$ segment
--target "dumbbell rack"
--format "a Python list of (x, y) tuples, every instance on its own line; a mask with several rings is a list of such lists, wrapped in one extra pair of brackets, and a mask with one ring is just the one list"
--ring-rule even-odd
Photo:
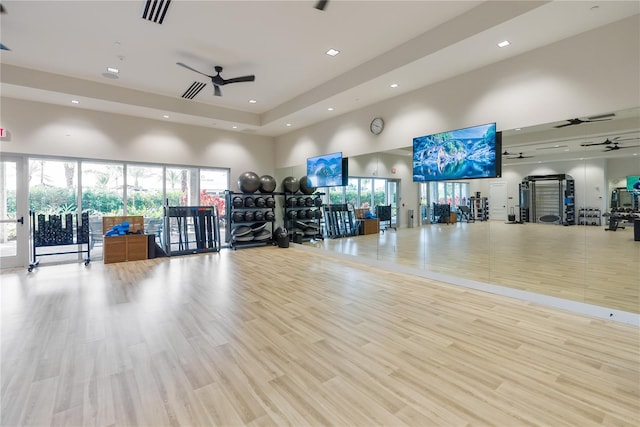
[[(225, 243), (232, 249), (269, 245), (273, 245), (273, 224), (275, 221), (275, 197), (283, 193), (240, 193), (227, 190), (225, 193), (226, 205), (226, 224)], [(241, 229), (241, 227), (247, 227), (252, 230), (241, 236), (236, 235), (236, 231)], [(262, 198), (265, 202), (264, 206), (255, 205), (258, 198)], [(263, 230), (269, 230), (269, 235), (265, 238), (265, 234), (261, 234)], [(257, 215), (260, 219), (255, 219)]]
[(597, 208), (579, 208), (578, 223), (581, 225), (590, 225), (601, 226), (601, 210)]
[[(91, 260), (90, 254), (89, 235), (89, 218), (87, 212), (82, 213), (80, 216), (72, 214), (54, 215), (37, 214), (30, 210), (30, 231), (32, 251), (32, 259), (28, 267), (29, 272), (39, 265), (38, 257), (69, 254), (77, 254), (86, 253), (87, 257), (83, 260), (85, 265), (89, 264)], [(81, 249), (54, 252), (38, 253), (38, 248), (51, 247), (65, 247), (77, 246)]]
[(292, 241), (298, 243), (318, 239), (323, 239), (321, 224), (322, 218), (322, 201), (321, 197), (325, 193), (315, 193), (310, 195), (306, 195), (301, 193), (285, 193), (284, 202), (284, 216), (288, 231)]

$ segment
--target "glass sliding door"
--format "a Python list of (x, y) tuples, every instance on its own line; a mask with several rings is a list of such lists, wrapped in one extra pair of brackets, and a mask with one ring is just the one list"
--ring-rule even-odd
[(23, 188), (23, 168), (24, 162), (23, 158), (3, 155), (0, 165), (0, 268), (26, 267), (28, 259), (28, 253), (29, 223), (27, 202)]
[[(41, 158), (30, 158), (28, 174), (29, 190), (29, 210), (35, 213), (36, 217), (43, 214), (48, 218), (52, 215), (60, 215), (63, 219), (69, 214), (76, 218), (79, 212), (78, 205), (78, 162), (74, 160), (64, 160)], [(41, 264), (45, 263), (75, 261), (83, 256), (78, 253), (63, 254), (47, 256), (39, 260)], [(38, 253), (43, 255), (60, 252), (71, 252), (70, 248), (63, 250), (58, 246), (45, 246), (38, 249)]]
[(124, 163), (105, 163), (82, 161), (81, 166), (82, 194), (82, 209), (89, 212), (89, 224), (91, 255), (93, 259), (101, 258), (103, 254), (103, 241), (102, 216), (124, 215), (124, 190), (125, 186)]

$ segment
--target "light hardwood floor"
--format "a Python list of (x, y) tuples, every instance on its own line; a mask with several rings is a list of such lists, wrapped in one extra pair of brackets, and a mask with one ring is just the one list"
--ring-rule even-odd
[(40, 267), (30, 274), (23, 270), (2, 271), (0, 289), (2, 300), (1, 422), (3, 426), (81, 425), (86, 426), (160, 426), (167, 425), (220, 426), (240, 425), (433, 426), (587, 426), (640, 424), (640, 336), (638, 328), (615, 322), (590, 318), (529, 303), (340, 260), (293, 245), (289, 249), (270, 247), (106, 265), (98, 262)]
[(311, 245), (336, 253), (353, 255), (445, 274), (625, 311), (640, 314), (640, 243), (633, 240), (633, 226), (614, 232), (605, 232), (603, 227), (565, 226), (536, 224), (506, 224), (500, 221), (426, 225), (421, 227), (390, 230), (385, 233), (319, 241)]

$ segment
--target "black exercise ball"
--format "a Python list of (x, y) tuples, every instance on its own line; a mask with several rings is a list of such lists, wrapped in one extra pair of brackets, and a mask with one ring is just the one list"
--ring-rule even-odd
[(265, 207), (266, 203), (265, 199), (262, 197), (256, 197), (255, 200), (255, 204), (256, 206), (261, 208)]
[(277, 185), (276, 182), (275, 178), (269, 175), (264, 175), (259, 178), (260, 182), (260, 187), (259, 189), (261, 193), (271, 193), (275, 190)]
[(291, 219), (296, 219), (297, 217), (297, 212), (295, 211), (288, 211), (287, 214), (288, 218)]
[(297, 205), (300, 207), (304, 207), (306, 204), (305, 198), (303, 197), (299, 197), (297, 201)]
[(287, 206), (290, 207), (296, 207), (297, 205), (297, 198), (293, 197), (287, 199)]
[(243, 172), (238, 179), (238, 186), (242, 192), (247, 193), (253, 193), (257, 191), (260, 187), (261, 183), (260, 178), (256, 173), (252, 172)]
[(306, 175), (302, 177), (301, 177), (299, 181), (299, 187), (301, 192), (308, 195), (313, 194), (317, 189), (317, 187), (312, 187), (310, 181)]
[(267, 211), (264, 215), (264, 219), (268, 221), (273, 221), (275, 219), (275, 215), (274, 212), (270, 211)]
[(308, 207), (312, 207), (314, 206), (314, 202), (313, 198), (309, 197), (308, 196), (305, 200), (305, 205)]
[(300, 187), (300, 183), (298, 179), (294, 177), (289, 176), (289, 177), (284, 178), (282, 184), (284, 191), (290, 193), (295, 193), (299, 191)]
[(253, 198), (251, 197), (246, 197), (244, 201), (244, 206), (247, 208), (251, 208), (255, 206), (255, 202)]
[(304, 210), (301, 210), (297, 211), (297, 218), (300, 219), (306, 219), (307, 215), (306, 211)]
[(243, 201), (242, 197), (238, 196), (235, 196), (232, 203), (234, 208), (242, 208), (243, 206)]
[(244, 213), (244, 219), (246, 222), (250, 222), (254, 220), (254, 212), (250, 211), (248, 211)]
[(265, 203), (267, 207), (271, 208), (275, 207), (275, 199), (272, 197), (267, 197), (265, 201)]
[(254, 214), (254, 220), (257, 221), (262, 221), (264, 218), (264, 213), (261, 211), (256, 211)]

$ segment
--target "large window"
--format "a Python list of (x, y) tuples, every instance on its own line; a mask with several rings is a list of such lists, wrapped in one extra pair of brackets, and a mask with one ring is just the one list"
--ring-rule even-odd
[[(113, 162), (67, 160), (63, 159), (29, 158), (29, 209), (39, 214), (56, 214), (89, 212), (91, 258), (96, 259), (102, 257), (102, 216), (141, 215), (145, 220), (145, 231), (157, 234), (159, 241), (162, 233), (163, 206), (167, 203), (172, 206), (217, 205), (221, 219), (225, 214), (224, 191), (228, 189), (229, 177), (228, 169), (185, 167)], [(58, 262), (59, 258), (49, 260)]]
[(129, 164), (127, 167), (127, 215), (141, 215), (147, 218), (161, 218), (163, 215), (163, 167), (159, 166), (150, 166)]
[[(460, 206), (468, 206), (469, 190), (469, 183), (447, 182), (438, 181), (428, 183), (429, 193), (429, 206), (434, 203), (441, 204), (448, 204), (453, 208)], [(421, 191), (421, 198), (424, 202), (426, 198), (424, 188), (425, 190), (427, 184), (422, 184), (423, 188)]]

